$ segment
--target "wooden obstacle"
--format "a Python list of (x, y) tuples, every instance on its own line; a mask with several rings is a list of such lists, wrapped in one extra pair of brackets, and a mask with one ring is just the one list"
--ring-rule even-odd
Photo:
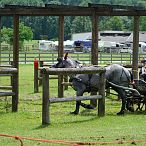
[[(43, 85), (42, 84), (42, 75), (39, 69), (39, 67), (50, 67), (50, 65), (46, 64), (44, 64), (44, 61), (42, 61), (34, 60), (34, 93), (38, 93), (39, 91), (39, 86)], [(50, 79), (58, 79), (58, 77), (50, 77)]]
[[(17, 76), (18, 72), (17, 68), (7, 67), (2, 67), (1, 65), (0, 70), (0, 77), (9, 76), (11, 77), (11, 85), (9, 86), (0, 86), (0, 90), (3, 90), (1, 91), (0, 92), (0, 97), (5, 96), (12, 96), (12, 111), (15, 112), (18, 110), (18, 88), (16, 88), (15, 81), (16, 79), (17, 81), (18, 74)], [(10, 91), (4, 91), (6, 90), (12, 90)]]
[[(42, 100), (42, 124), (50, 124), (50, 103), (66, 102), (68, 101), (85, 100), (98, 99), (98, 116), (104, 116), (105, 114), (105, 68), (98, 67), (100, 68), (94, 67), (87, 67), (83, 68), (40, 68), (42, 75), (43, 78), (42, 83), (43, 87)], [(98, 73), (100, 77), (100, 82), (99, 80), (100, 86), (99, 91), (99, 95), (87, 96), (74, 97), (58, 98), (50, 98), (49, 83), (50, 78), (48, 77), (51, 75), (61, 75), (78, 74), (96, 74)]]
[[(43, 85), (42, 84), (42, 74), (40, 70), (39, 71), (39, 66), (40, 68), (45, 67), (49, 67), (52, 65), (44, 64), (44, 61), (36, 61), (35, 59), (34, 64), (34, 93), (38, 93), (39, 91), (39, 86)], [(72, 85), (69, 83), (68, 82), (68, 76), (64, 76), (64, 81), (65, 82), (61, 83), (60, 87), (61, 86), (63, 85), (65, 90), (69, 89), (68, 88), (68, 86)], [(52, 76), (50, 77), (48, 78), (50, 79), (58, 79), (58, 76)], [(64, 91), (63, 89), (62, 93)], [(63, 95), (63, 94), (64, 93), (60, 94)]]

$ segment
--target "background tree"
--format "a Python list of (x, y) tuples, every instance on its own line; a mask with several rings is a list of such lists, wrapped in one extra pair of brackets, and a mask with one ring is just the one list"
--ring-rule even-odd
[(73, 21), (71, 27), (71, 33), (75, 33), (86, 32), (90, 32), (92, 27), (91, 22), (91, 21), (90, 17), (84, 16), (76, 16)]
[(117, 30), (122, 31), (123, 30), (123, 26), (124, 26), (122, 21), (120, 17), (118, 16), (114, 16), (110, 18), (108, 22), (107, 20), (107, 27), (108, 29), (106, 30), (112, 30), (119, 31)]
[[(139, 6), (143, 8), (145, 7), (146, 9), (146, 2), (142, 0), (91, 0), (14, 0), (0, 0), (0, 6), (4, 6), (6, 4), (24, 5), (27, 6), (43, 6), (46, 4), (62, 4), (69, 5), (82, 6), (86, 6), (89, 4), (87, 3), (106, 4), (120, 5), (131, 6)], [(41, 39), (41, 37), (39, 36), (45, 35), (50, 39), (54, 39), (58, 38), (58, 17), (54, 16), (24, 16), (19, 18), (22, 23), (23, 21), (25, 25), (30, 27), (33, 31), (34, 35), (33, 34), (33, 39)], [(99, 29), (102, 30), (116, 30), (129, 31), (133, 29), (133, 17), (126, 16), (116, 17), (105, 16), (101, 16), (100, 18), (99, 16)], [(70, 39), (72, 33), (86, 32), (90, 32), (91, 30), (91, 19), (90, 17), (80, 16), (77, 17), (73, 16), (65, 16), (65, 22), (64, 26), (65, 30), (64, 35), (65, 33), (65, 39)], [(13, 24), (13, 17), (2, 17), (2, 25), (3, 27), (12, 28)], [(145, 23), (144, 18), (141, 19), (140, 27), (143, 31), (145, 28)]]
[(8, 28), (4, 27), (1, 31), (1, 38), (2, 42), (5, 42), (11, 45), (12, 45), (13, 41), (12, 37), (13, 35), (13, 29), (12, 28)]
[(142, 16), (144, 17), (141, 17), (141, 21), (140, 30), (142, 31), (146, 31), (146, 16)]
[[(23, 48), (23, 44), (25, 40), (30, 41), (28, 40), (32, 40), (33, 36), (33, 33), (31, 28), (27, 26), (26, 26), (22, 23), (20, 23), (19, 32), (19, 37), (20, 49), (21, 49)], [(8, 28), (4, 27), (1, 31), (2, 37), (2, 41), (6, 42), (6, 43), (10, 44), (11, 47), (13, 43), (13, 30), (12, 28)]]

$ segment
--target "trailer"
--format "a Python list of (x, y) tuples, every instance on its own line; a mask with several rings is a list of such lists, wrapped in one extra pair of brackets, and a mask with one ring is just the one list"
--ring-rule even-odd
[(39, 40), (39, 50), (44, 51), (51, 50), (55, 50), (55, 43), (53, 41), (45, 40)]

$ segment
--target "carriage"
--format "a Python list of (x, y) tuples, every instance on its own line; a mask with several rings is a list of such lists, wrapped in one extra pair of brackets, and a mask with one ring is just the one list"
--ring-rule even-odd
[[(106, 72), (105, 73), (105, 79), (106, 83), (105, 88), (107, 89), (111, 88), (118, 93), (119, 97), (121, 98), (122, 102), (121, 108), (117, 115), (123, 115), (126, 109), (130, 111), (134, 111), (133, 105), (137, 104), (138, 106), (136, 110), (142, 110), (142, 109), (145, 104), (146, 98), (145, 100), (146, 94), (146, 83), (142, 80), (134, 80), (133, 84), (131, 84), (132, 79), (133, 81), (132, 74), (129, 70), (122, 66), (118, 64), (113, 64), (106, 67), (105, 68)], [(85, 74), (75, 74), (69, 76), (70, 78), (70, 82), (72, 82), (72, 86), (75, 91), (77, 96), (82, 96), (86, 92), (98, 92), (100, 84), (99, 81), (99, 75), (97, 74), (89, 74), (91, 75)], [(58, 63), (51, 66), (54, 68), (83, 68), (79, 61), (73, 59), (69, 57), (67, 52), (64, 57), (60, 58), (57, 59)], [(78, 114), (80, 106), (85, 107), (83, 108), (93, 109), (97, 106), (92, 105), (85, 104), (80, 101), (76, 101), (76, 107), (72, 114)]]
[(136, 110), (134, 111), (136, 111), (140, 110), (141, 112), (144, 107), (146, 112), (146, 82), (140, 79), (141, 80), (135, 79), (132, 84), (131, 83), (132, 88), (136, 90), (136, 92), (133, 92), (129, 90), (126, 91), (127, 97), (127, 101), (132, 105), (136, 104), (137, 106)]

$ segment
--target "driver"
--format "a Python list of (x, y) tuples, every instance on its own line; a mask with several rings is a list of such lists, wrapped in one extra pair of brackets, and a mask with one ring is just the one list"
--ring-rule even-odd
[(142, 60), (141, 62), (143, 65), (143, 66), (140, 70), (139, 75), (140, 79), (144, 79), (145, 82), (146, 80), (146, 60)]

